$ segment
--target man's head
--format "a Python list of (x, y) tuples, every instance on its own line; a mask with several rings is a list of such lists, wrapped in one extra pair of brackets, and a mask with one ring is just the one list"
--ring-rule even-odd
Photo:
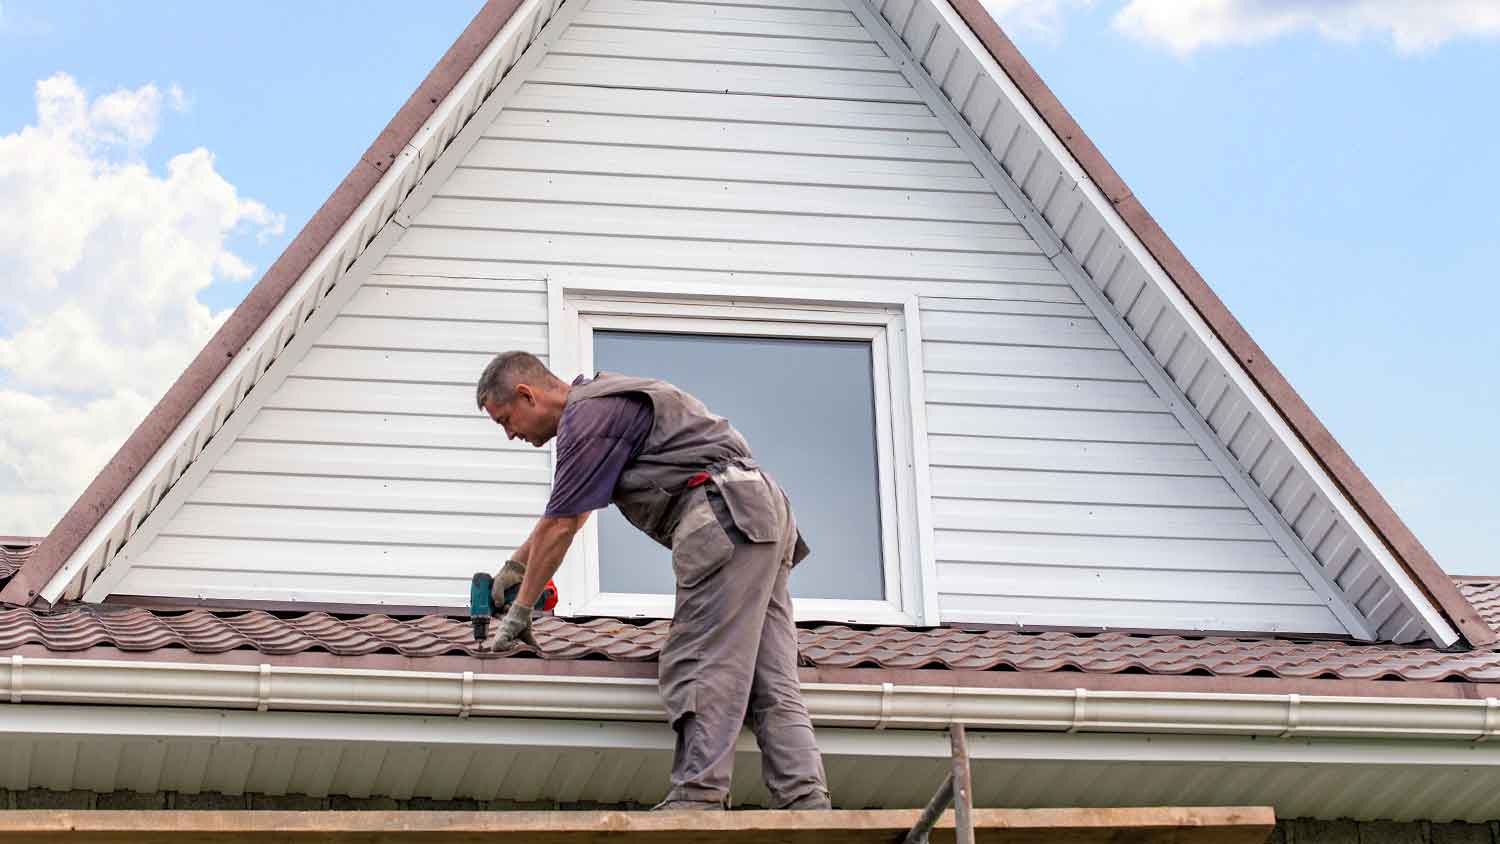
[(535, 355), (521, 351), (509, 351), (499, 355), (489, 363), (480, 377), (476, 390), (477, 404), (498, 424), (503, 425), (509, 439), (520, 438), (537, 447), (543, 446), (556, 435), (570, 386), (553, 375)]

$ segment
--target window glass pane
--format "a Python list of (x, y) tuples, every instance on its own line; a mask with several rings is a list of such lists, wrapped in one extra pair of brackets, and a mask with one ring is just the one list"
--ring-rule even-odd
[[(689, 335), (595, 330), (595, 369), (668, 381), (701, 399), (711, 411), (728, 419), (749, 441), (754, 457), (785, 488), (811, 555), (794, 570), (790, 583), (793, 596), (811, 598), (880, 599), (884, 594), (881, 552), (871, 345), (867, 342)], [(613, 506), (599, 517), (601, 588), (607, 592), (671, 594), (674, 589), (669, 553), (627, 523)]]

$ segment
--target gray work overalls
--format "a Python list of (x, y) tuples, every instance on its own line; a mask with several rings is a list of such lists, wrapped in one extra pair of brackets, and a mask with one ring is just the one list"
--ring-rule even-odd
[(660, 691), (676, 737), (670, 800), (725, 800), (729, 790), (735, 742), (742, 725), (748, 721), (762, 750), (764, 775), (774, 809), (813, 794), (827, 795), (826, 778), (798, 682), (796, 633), (787, 581), (790, 569), (808, 555), (783, 490), (753, 461), (747, 441), (723, 418), (713, 414), (698, 400), (667, 382), (600, 372), (592, 382), (571, 388), (567, 402), (627, 393), (645, 395), (653, 407), (653, 424), (639, 455), (623, 469), (611, 499), (628, 521), (670, 550), (677, 589), (673, 621), (659, 661)]

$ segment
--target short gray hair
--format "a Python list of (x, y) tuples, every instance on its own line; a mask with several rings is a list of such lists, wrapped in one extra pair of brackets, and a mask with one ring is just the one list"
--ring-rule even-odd
[(499, 354), (486, 366), (477, 383), (476, 402), (482, 410), (487, 400), (502, 406), (514, 398), (517, 385), (523, 383), (538, 387), (558, 385), (562, 383), (535, 355), (524, 351), (514, 350)]

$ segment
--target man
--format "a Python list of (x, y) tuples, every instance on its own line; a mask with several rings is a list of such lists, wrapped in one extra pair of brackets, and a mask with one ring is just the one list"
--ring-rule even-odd
[(544, 515), (495, 580), (496, 595), (518, 582), (521, 590), (497, 629), (491, 648), (508, 650), (518, 641), (533, 645), (530, 610), (591, 511), (615, 503), (629, 522), (670, 550), (677, 592), (673, 622), (659, 661), (660, 691), (676, 736), (671, 791), (657, 809), (721, 809), (727, 806), (735, 740), (747, 719), (763, 752), (763, 773), (774, 808), (829, 809), (826, 779), (798, 682), (796, 633), (787, 582), (791, 567), (808, 555), (783, 490), (753, 461), (749, 447), (738, 431), (692, 396), (663, 381), (605, 373), (565, 384), (531, 354), (514, 350), (495, 357), (477, 384), (477, 403), (513, 439), (520, 438), (539, 448), (557, 437), (555, 481)]

